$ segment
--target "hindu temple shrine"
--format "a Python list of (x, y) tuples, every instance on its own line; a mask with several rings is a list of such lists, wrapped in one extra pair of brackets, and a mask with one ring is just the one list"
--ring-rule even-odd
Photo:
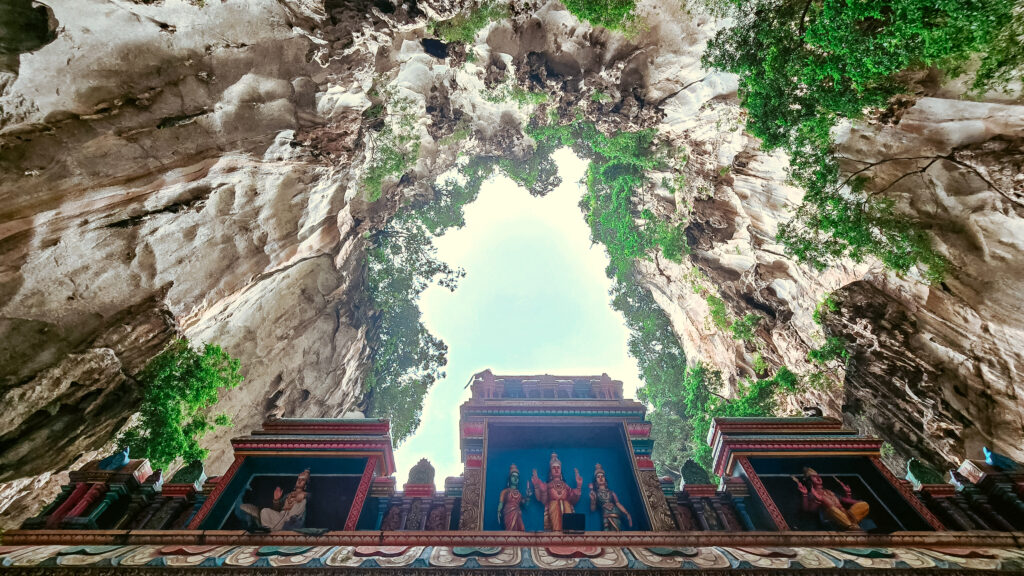
[(198, 461), (166, 476), (147, 462), (118, 452), (74, 472), (58, 498), (20, 528), (3, 533), (0, 572), (15, 574), (158, 574), (185, 573), (308, 574), (359, 569), (360, 573), (585, 573), (657, 570), (692, 574), (731, 570), (752, 574), (921, 573), (925, 574), (1024, 573), (1024, 466), (989, 451), (943, 476), (919, 472), (896, 475), (881, 462), (881, 440), (860, 435), (829, 418), (716, 418), (707, 439), (714, 455), (713, 473), (685, 469), (682, 482), (658, 476), (651, 458), (652, 442), (643, 404), (623, 397), (622, 383), (607, 376), (497, 375), (486, 369), (470, 380), (471, 397), (460, 407), (461, 476), (439, 479), (425, 459), (412, 468), (404, 485), (397, 481), (388, 421), (376, 419), (273, 419), (249, 434), (233, 439), (234, 461), (224, 473), (212, 477)]

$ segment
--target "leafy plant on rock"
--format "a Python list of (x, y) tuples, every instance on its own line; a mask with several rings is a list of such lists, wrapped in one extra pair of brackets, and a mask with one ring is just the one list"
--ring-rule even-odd
[(982, 65), (974, 85), (999, 84), (1010, 70), (1019, 69), (1022, 55), (1019, 41), (1008, 42), (1022, 17), (1014, 10), (1014, 0), (956, 0), (936, 3), (923, 0), (869, 0), (853, 3), (842, 0), (732, 0), (718, 3), (735, 23), (719, 32), (709, 43), (703, 59), (706, 67), (726, 70), (740, 75), (740, 97), (749, 114), (748, 129), (761, 139), (766, 150), (781, 148), (790, 153), (792, 179), (807, 191), (792, 220), (779, 228), (778, 239), (798, 259), (820, 269), (838, 258), (849, 257), (859, 262), (869, 255), (878, 258), (889, 268), (901, 274), (919, 266), (930, 281), (937, 282), (944, 276), (947, 263), (932, 247), (925, 230), (894, 211), (892, 202), (865, 194), (863, 180), (842, 181), (832, 150), (834, 143), (830, 132), (840, 119), (858, 119), (867, 111), (884, 106), (889, 98), (907, 88), (901, 79), (906, 70), (936, 67), (954, 75), (961, 72), (969, 59), (980, 53)]
[(622, 32), (632, 36), (636, 31), (635, 0), (564, 0), (564, 4), (569, 11), (578, 18), (594, 25)]
[(474, 41), (477, 33), (491, 23), (508, 17), (508, 7), (505, 3), (494, 1), (485, 1), (476, 7), (464, 12), (461, 12), (451, 19), (442, 21), (432, 21), (428, 26), (428, 31), (448, 43), (459, 43), (468, 44)]
[(142, 401), (139, 408), (138, 421), (119, 436), (117, 444), (129, 447), (131, 456), (148, 458), (154, 468), (165, 469), (180, 457), (186, 462), (204, 459), (209, 452), (200, 446), (199, 441), (205, 434), (219, 426), (228, 426), (232, 423), (227, 415), (221, 414), (210, 418), (209, 411), (218, 401), (220, 389), (232, 389), (242, 381), (239, 362), (216, 345), (206, 343), (201, 350), (194, 349), (186, 339), (176, 339), (168, 348), (151, 360), (138, 377), (142, 390)]

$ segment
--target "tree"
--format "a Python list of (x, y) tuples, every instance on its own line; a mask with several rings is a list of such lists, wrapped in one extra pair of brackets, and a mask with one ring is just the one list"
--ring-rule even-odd
[[(453, 268), (438, 259), (430, 230), (415, 210), (405, 210), (394, 217), (385, 228), (374, 236), (367, 258), (367, 294), (376, 316), (369, 338), (372, 350), (372, 368), (366, 382), (368, 414), (391, 419), (393, 441), (397, 445), (414, 432), (419, 424), (423, 401), (428, 390), (438, 379), (445, 377), (442, 369), (447, 363), (447, 347), (444, 342), (432, 335), (423, 324), (417, 302), (421, 293), (434, 282), (453, 291), (465, 271)], [(449, 225), (432, 220), (440, 231)]]
[(180, 457), (187, 462), (204, 459), (209, 452), (199, 446), (199, 439), (217, 426), (230, 426), (230, 418), (224, 414), (217, 415), (210, 421), (208, 411), (218, 402), (220, 389), (233, 389), (243, 380), (239, 372), (239, 361), (233, 358), (216, 345), (206, 343), (201, 352), (191, 346), (186, 339), (178, 339), (150, 362), (138, 377), (143, 390), (138, 423), (124, 432), (117, 440), (120, 445), (129, 447), (131, 456), (148, 458), (155, 468), (164, 469)]
[(714, 417), (753, 417), (774, 415), (779, 394), (796, 390), (798, 383), (796, 375), (785, 366), (781, 367), (772, 378), (759, 380), (747, 379), (739, 383), (737, 393), (731, 398), (723, 395), (724, 390), (721, 372), (699, 362), (687, 369), (679, 392), (686, 417), (690, 423), (689, 449), (695, 461), (710, 472), (712, 464), (712, 454), (707, 439)]

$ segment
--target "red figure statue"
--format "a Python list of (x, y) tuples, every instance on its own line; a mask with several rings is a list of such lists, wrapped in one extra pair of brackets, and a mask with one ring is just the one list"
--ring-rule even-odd
[(556, 454), (552, 452), (549, 468), (549, 478), (547, 483), (540, 480), (535, 469), (533, 471), (532, 482), (536, 491), (537, 498), (544, 507), (544, 531), (562, 531), (562, 515), (566, 513), (572, 513), (581, 495), (582, 479), (578, 471), (574, 469), (576, 486), (573, 490), (562, 478), (561, 463), (558, 459)]

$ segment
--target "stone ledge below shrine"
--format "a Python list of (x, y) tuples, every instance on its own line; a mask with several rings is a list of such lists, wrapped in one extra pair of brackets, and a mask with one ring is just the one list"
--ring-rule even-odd
[(387, 532), (371, 531), (339, 531), (313, 535), (296, 532), (253, 533), (241, 531), (147, 530), (13, 530), (3, 533), (2, 546), (25, 545), (68, 545), (121, 546), (127, 545), (268, 546), (444, 546), (452, 547), (497, 546), (535, 547), (540, 546), (665, 546), (669, 547), (718, 546), (753, 546), (762, 547), (793, 546), (888, 547), (1024, 548), (1024, 532), (975, 531), (971, 532), (898, 532), (890, 534), (797, 531), (777, 532), (731, 532), (715, 531), (619, 533), (589, 532), (580, 534), (532, 533), (492, 531)]

